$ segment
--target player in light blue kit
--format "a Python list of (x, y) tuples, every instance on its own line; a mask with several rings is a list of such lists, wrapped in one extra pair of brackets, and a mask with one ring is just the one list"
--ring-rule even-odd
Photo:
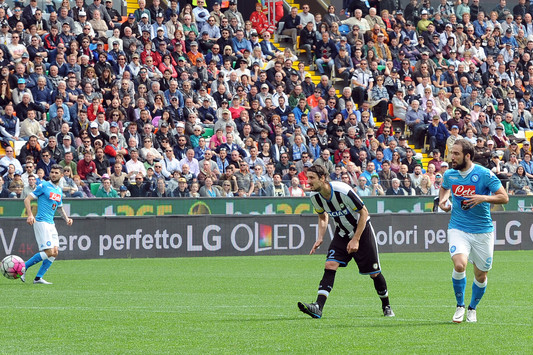
[[(474, 146), (464, 138), (455, 142), (451, 150), (452, 169), (445, 172), (439, 195), (439, 205), (441, 209), (447, 212), (451, 210), (451, 217), (448, 229), (448, 235), (449, 249), (454, 266), (452, 274), (452, 281), (457, 303), (457, 307), (452, 321), (459, 324), (463, 321), (465, 313), (464, 295), (467, 281), (465, 269), (469, 260), (474, 264), (474, 278), (472, 289), (472, 295), (466, 318), (467, 322), (477, 322), (476, 308), (486, 290), (487, 282), (487, 273), (492, 267), (494, 243), (493, 225), (490, 210), (490, 204), (506, 204), (509, 198), (499, 179), (489, 170), (481, 166), (471, 163), (474, 156)], [(447, 202), (452, 194), (452, 206)]]
[[(45, 181), (36, 188), (24, 201), (25, 208), (28, 214), (27, 223), (33, 226), (38, 247), (40, 252), (37, 253), (25, 263), (26, 271), (32, 266), (41, 261), (43, 262), (34, 280), (34, 284), (52, 284), (42, 278), (53, 262), (58, 254), (58, 234), (53, 220), (56, 208), (69, 227), (73, 223), (72, 219), (68, 217), (62, 206), (62, 191), (58, 184), (62, 175), (63, 168), (55, 163), (52, 167), (49, 175), (50, 181)], [(35, 218), (31, 209), (31, 200), (38, 199), (38, 211)], [(25, 272), (20, 279), (25, 283)]]

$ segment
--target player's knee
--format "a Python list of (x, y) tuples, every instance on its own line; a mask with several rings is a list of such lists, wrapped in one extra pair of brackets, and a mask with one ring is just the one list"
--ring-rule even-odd
[(49, 257), (57, 257), (58, 253), (58, 250), (56, 249), (49, 249), (45, 250), (46, 255)]
[(455, 263), (454, 266), (455, 271), (459, 273), (465, 272), (466, 268), (466, 264), (461, 263), (459, 262), (460, 263)]
[(378, 272), (377, 273), (371, 274), (369, 276), (374, 279), (375, 278), (377, 277), (382, 273)]
[(325, 265), (325, 269), (332, 270), (337, 270), (340, 264), (334, 261), (326, 261)]

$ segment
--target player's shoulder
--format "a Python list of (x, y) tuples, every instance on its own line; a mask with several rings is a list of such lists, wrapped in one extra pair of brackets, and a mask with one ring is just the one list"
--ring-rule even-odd
[(453, 169), (447, 169), (444, 173), (443, 177), (446, 178), (455, 178), (460, 175), (457, 170)]
[(491, 170), (478, 164), (475, 164), (473, 169), (471, 173), (470, 174), (473, 179), (480, 178), (477, 180), (484, 179), (489, 179), (496, 176)]
[(343, 194), (348, 194), (349, 192), (353, 192), (353, 189), (347, 184), (343, 182), (339, 181), (331, 181), (330, 184), (331, 184), (332, 192), (339, 192)]
[(321, 197), (320, 196), (319, 192), (313, 192), (308, 196), (312, 199), (316, 199)]

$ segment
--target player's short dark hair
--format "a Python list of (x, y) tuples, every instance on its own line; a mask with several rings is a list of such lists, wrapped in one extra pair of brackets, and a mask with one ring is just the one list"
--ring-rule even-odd
[(460, 139), (456, 141), (455, 141), (454, 145), (458, 145), (462, 147), (462, 151), (465, 158), (468, 153), (470, 155), (470, 159), (473, 160), (475, 153), (474, 145), (472, 143), (465, 139)]
[(58, 164), (54, 164), (52, 165), (50, 170), (60, 170), (61, 172), (63, 171), (63, 167)]
[(328, 174), (329, 176), (328, 172), (324, 166), (320, 165), (313, 165), (308, 169), (308, 173), (311, 172), (315, 173), (318, 177), (319, 179), (325, 176), (327, 181)]

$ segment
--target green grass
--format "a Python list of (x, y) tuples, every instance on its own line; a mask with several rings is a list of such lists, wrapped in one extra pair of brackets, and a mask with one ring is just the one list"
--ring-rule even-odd
[[(296, 301), (314, 302), (318, 283), (322, 275), (324, 256), (282, 256), (66, 261), (56, 261), (45, 277), (55, 285), (32, 285), (31, 280), (39, 266), (30, 269), (27, 284), (1, 278), (0, 283), (0, 318), (3, 324), (0, 330), (0, 354), (52, 353), (57, 354), (100, 353), (243, 354), (258, 353), (269, 354), (277, 352), (307, 354), (364, 353), (376, 354), (419, 353), (450, 353), (503, 354), (532, 353), (533, 345), (531, 271), (533, 267), (533, 251), (496, 252), (494, 268), (490, 273), (487, 292), (478, 309), (478, 324), (453, 324), (451, 320), (455, 304), (451, 282), (452, 263), (446, 253), (382, 254), (381, 260), (396, 318), (382, 317), (380, 303), (369, 277), (358, 275), (354, 264), (339, 271), (322, 319), (312, 319), (297, 310)], [(473, 275), (469, 265), (467, 296), (468, 303)]]

